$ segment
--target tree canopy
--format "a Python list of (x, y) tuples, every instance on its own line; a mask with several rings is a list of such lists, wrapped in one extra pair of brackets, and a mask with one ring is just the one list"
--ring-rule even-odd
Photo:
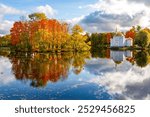
[(55, 51), (53, 52), (60, 51), (85, 51), (90, 49), (90, 47), (88, 44), (91, 42), (87, 41), (87, 36), (85, 35), (83, 35), (83, 30), (81, 26), (79, 25), (75, 25), (72, 29), (72, 34), (69, 34), (68, 28), (68, 24), (64, 22), (56, 20), (57, 19), (47, 19), (45, 15), (46, 14), (40, 13), (32, 13), (34, 14), (30, 14), (29, 16), (32, 21), (23, 21), (15, 22), (10, 32), (11, 32), (11, 43), (14, 47), (14, 48), (18, 50), (29, 51)]
[(150, 43), (150, 33), (146, 30), (141, 30), (140, 32), (139, 30), (139, 34), (138, 32), (135, 38), (135, 44), (136, 44), (140, 47), (144, 48), (145, 47), (149, 47)]
[(79, 25), (75, 25), (72, 29), (72, 33), (75, 34), (83, 33), (83, 28)]
[(31, 19), (30, 20), (34, 21), (37, 20), (47, 19), (47, 16), (43, 13), (33, 13), (27, 16)]
[(75, 25), (72, 29), (72, 34), (70, 40), (70, 44), (68, 45), (71, 45), (72, 49), (76, 51), (83, 51), (90, 50), (90, 46), (88, 44), (87, 42), (86, 44), (87, 36), (82, 34), (83, 32), (83, 30), (81, 26), (77, 25)]

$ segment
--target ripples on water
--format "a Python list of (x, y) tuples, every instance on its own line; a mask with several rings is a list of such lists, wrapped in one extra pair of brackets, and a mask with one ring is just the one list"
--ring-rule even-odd
[(0, 99), (19, 99), (23, 100), (25, 99), (29, 99), (33, 100), (38, 99), (42, 100), (46, 99), (58, 99), (62, 100), (71, 99), (97, 100), (126, 99), (132, 99), (134, 100), (139, 99), (143, 100), (150, 99), (150, 77), (149, 73), (150, 69), (150, 56), (148, 52), (133, 51), (120, 51), (100, 50), (99, 52), (89, 53), (91, 52), (77, 53), (63, 53), (59, 54), (37, 53), (12, 53), (5, 51), (0, 51)]

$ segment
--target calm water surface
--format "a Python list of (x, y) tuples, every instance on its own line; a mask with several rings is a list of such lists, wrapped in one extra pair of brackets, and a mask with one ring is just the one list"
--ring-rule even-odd
[(134, 100), (139, 99), (143, 100), (150, 99), (150, 56), (148, 52), (133, 51), (120, 51), (100, 50), (99, 52), (89, 53), (90, 52), (82, 53), (63, 53), (59, 54), (27, 53), (12, 53), (5, 51), (0, 51), (0, 99), (5, 100), (22, 100), (26, 99), (35, 100), (37, 99), (42, 100), (49, 100), (53, 99), (64, 100), (68, 99), (71, 100), (75, 99), (76, 100), (109, 100), (132, 99)]

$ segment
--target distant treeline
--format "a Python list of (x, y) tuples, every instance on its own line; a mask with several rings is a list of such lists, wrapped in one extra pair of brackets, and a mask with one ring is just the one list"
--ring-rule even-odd
[[(125, 38), (132, 38), (133, 40), (133, 48), (150, 48), (150, 30), (149, 28), (145, 28), (143, 29), (139, 26), (133, 26), (130, 30), (124, 33), (125, 32), (121, 32), (124, 34)], [(92, 49), (95, 49), (93, 50), (106, 47), (110, 47), (110, 41), (113, 37), (115, 34), (115, 32), (108, 32), (106, 33), (92, 33), (90, 37), (89, 35), (89, 41), (91, 41), (91, 45)]]

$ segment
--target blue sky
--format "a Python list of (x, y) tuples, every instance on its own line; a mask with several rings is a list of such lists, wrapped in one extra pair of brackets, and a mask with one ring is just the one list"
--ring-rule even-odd
[(55, 18), (62, 19), (70, 19), (76, 17), (78, 17), (84, 14), (88, 14), (88, 11), (90, 10), (82, 10), (78, 7), (81, 6), (86, 5), (94, 3), (99, 0), (0, 0), (0, 3), (4, 4), (8, 6), (10, 6), (17, 9), (25, 11), (28, 13), (32, 12), (36, 7), (41, 6), (49, 5), (58, 12), (57, 13), (55, 16)]
[(143, 27), (150, 27), (150, 4), (149, 0), (0, 0), (0, 35), (10, 34), (9, 33), (9, 31), (13, 25), (14, 22), (20, 19), (20, 16), (28, 16), (28, 14), (35, 12), (43, 12), (50, 18), (55, 18), (59, 20), (63, 20), (72, 25), (76, 24), (77, 23), (81, 25), (84, 29), (85, 31), (90, 32), (104, 32), (113, 31), (116, 29), (116, 25), (122, 31), (128, 30), (133, 26), (140, 25)]

